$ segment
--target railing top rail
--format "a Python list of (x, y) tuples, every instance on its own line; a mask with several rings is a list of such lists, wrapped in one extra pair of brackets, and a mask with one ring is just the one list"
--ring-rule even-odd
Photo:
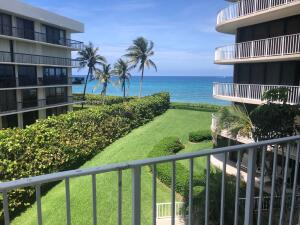
[(249, 149), (256, 149), (268, 145), (273, 145), (295, 141), (300, 142), (300, 136), (292, 136), (279, 139), (270, 140), (244, 145), (239, 145), (221, 148), (212, 150), (212, 149), (203, 150), (195, 152), (162, 157), (156, 158), (152, 158), (124, 163), (113, 164), (104, 166), (86, 169), (81, 169), (68, 171), (33, 177), (7, 182), (0, 183), (0, 192), (7, 192), (7, 191), (19, 188), (32, 186), (39, 185), (46, 183), (64, 180), (64, 179), (89, 175), (98, 174), (115, 171), (130, 169), (143, 166), (156, 164), (188, 159), (202, 157), (214, 154), (228, 153), (232, 152), (241, 151)]
[(245, 84), (235, 83), (217, 82), (213, 82), (214, 85), (230, 85), (245, 86), (256, 86), (271, 87), (280, 87), (295, 88), (300, 88), (300, 86), (284, 85), (274, 85), (270, 84), (272, 85), (260, 84)]

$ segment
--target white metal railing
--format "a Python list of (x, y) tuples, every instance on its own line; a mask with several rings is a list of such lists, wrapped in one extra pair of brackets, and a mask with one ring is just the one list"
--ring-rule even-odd
[(264, 57), (281, 56), (291, 55), (296, 54), (300, 54), (300, 34), (293, 34), (291, 35), (287, 35), (270, 38), (251, 41), (238, 43), (231, 45), (216, 48), (215, 55), (215, 61), (220, 62), (230, 60), (239, 60)]
[(250, 100), (260, 104), (263, 103), (262, 98), (264, 93), (270, 90), (282, 87), (288, 88), (289, 90), (288, 95), (288, 99), (287, 103), (290, 104), (300, 104), (300, 86), (275, 85), (271, 85), (251, 84), (247, 84), (227, 83), (214, 83), (213, 86), (213, 96), (218, 97), (223, 97), (221, 96), (239, 99)]
[(232, 4), (228, 7), (222, 10), (218, 13), (217, 20), (217, 25), (219, 25), (224, 23), (241, 17), (246, 16), (260, 12), (269, 10), (278, 7), (287, 5), (296, 2), (300, 1), (298, 0), (241, 0), (237, 2)]
[[(105, 177), (95, 175), (109, 173), (116, 173), (116, 184), (117, 190), (115, 194), (118, 198), (116, 210), (118, 225), (123, 225), (123, 216), (122, 212), (123, 202), (131, 202), (132, 206), (132, 225), (141, 225), (141, 214), (142, 210), (141, 197), (141, 189), (142, 169), (147, 169), (152, 166), (152, 202), (150, 203), (152, 207), (152, 216), (150, 219), (153, 225), (156, 225), (157, 211), (157, 165), (164, 163), (169, 163), (171, 170), (171, 222), (175, 225), (176, 211), (176, 165), (178, 161), (184, 160), (188, 160), (189, 164), (189, 174), (187, 178), (187, 199), (186, 197), (187, 213), (186, 218), (189, 225), (193, 225), (194, 219), (199, 213), (194, 211), (201, 203), (194, 200), (194, 188), (196, 185), (194, 181), (194, 164), (196, 159), (202, 159), (206, 161), (205, 175), (203, 180), (204, 184), (204, 194), (205, 198), (203, 202), (204, 210), (200, 212), (204, 217), (206, 225), (210, 224), (211, 215), (214, 210), (210, 211), (211, 193), (211, 166), (210, 159), (212, 155), (217, 155), (221, 154), (224, 158), (222, 170), (222, 176), (220, 184), (220, 194), (217, 196), (213, 196), (220, 204), (220, 208), (218, 220), (220, 225), (225, 225), (226, 203), (226, 194), (229, 192), (226, 190), (227, 158), (229, 153), (236, 153), (237, 157), (237, 169), (234, 195), (231, 200), (234, 202), (234, 211), (226, 217), (234, 220), (233, 225), (238, 225), (241, 218), (243, 218), (243, 225), (252, 225), (254, 215), (256, 214), (254, 210), (255, 178), (256, 167), (260, 166), (261, 173), (260, 182), (260, 186), (258, 190), (259, 196), (259, 201), (257, 209), (257, 224), (262, 224), (262, 207), (263, 203), (262, 199), (265, 189), (266, 156), (267, 148), (274, 148), (273, 159), (269, 159), (273, 162), (273, 168), (271, 168), (272, 178), (272, 183), (270, 187), (271, 198), (269, 210), (269, 221), (272, 221), (274, 214), (273, 208), (276, 195), (275, 189), (280, 190), (281, 196), (281, 206), (279, 216), (279, 225), (283, 225), (287, 221), (300, 221), (300, 215), (295, 211), (298, 179), (300, 152), (300, 136), (293, 136), (280, 139), (264, 141), (246, 145), (237, 145), (223, 148), (197, 151), (192, 153), (188, 153), (116, 164), (107, 165), (99, 167), (68, 171), (0, 183), (0, 192), (2, 196), (1, 200), (3, 204), (4, 217), (4, 221), (0, 221), (1, 224), (10, 225), (11, 218), (10, 215), (14, 208), (10, 208), (10, 195), (21, 188), (30, 187), (36, 189), (36, 220), (38, 225), (47, 224), (48, 219), (43, 213), (43, 206), (46, 202), (46, 198), (42, 200), (42, 191), (44, 187), (55, 182), (62, 181), (65, 186), (65, 195), (61, 201), (65, 201), (66, 217), (66, 224), (71, 225), (71, 206), (70, 189), (72, 179), (80, 177), (91, 177), (91, 216), (85, 212), (82, 216), (87, 217), (87, 221), (93, 221), (93, 225), (103, 224), (99, 222), (98, 204), (102, 202), (97, 202), (97, 179), (105, 179)], [(241, 160), (242, 156), (246, 151), (248, 155), (247, 162), (247, 178), (245, 196), (245, 205), (240, 205), (241, 191)], [(279, 146), (287, 146), (287, 149), (284, 160), (284, 175), (280, 184), (276, 175), (277, 167), (277, 151)], [(131, 196), (131, 200), (126, 198), (122, 193), (123, 187), (123, 173), (130, 171), (132, 175)], [(288, 215), (286, 209), (286, 203), (288, 184), (288, 169), (292, 167), (295, 170), (291, 190), (292, 200), (289, 207)], [(290, 150), (293, 145), (297, 148), (297, 155), (295, 163), (290, 163)], [(264, 162), (258, 165), (258, 161)], [(83, 199), (88, 196), (82, 196)]]
[[(157, 206), (157, 214), (156, 212), (157, 219), (171, 218), (172, 216), (172, 203), (158, 203)], [(181, 217), (185, 216), (183, 206), (184, 208), (184, 203), (182, 202), (175, 202), (175, 218)]]

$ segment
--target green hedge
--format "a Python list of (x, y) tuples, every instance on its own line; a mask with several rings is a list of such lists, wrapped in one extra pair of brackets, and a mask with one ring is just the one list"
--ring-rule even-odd
[(196, 143), (208, 140), (212, 140), (211, 130), (200, 130), (198, 131), (190, 132), (189, 135), (189, 141), (192, 142)]
[[(89, 105), (101, 105), (105, 104), (106, 105), (110, 105), (117, 104), (130, 101), (134, 99), (136, 99), (136, 97), (125, 97), (125, 98), (118, 96), (103, 96), (99, 94), (86, 94), (85, 98), (86, 100), (86, 104)], [(73, 96), (75, 100), (82, 100), (83, 96), (82, 94), (74, 94)]]
[[(152, 158), (166, 156), (174, 154), (178, 152), (183, 149), (184, 149), (184, 145), (180, 142), (179, 138), (173, 137), (168, 137), (163, 139), (153, 147), (152, 151), (149, 153), (149, 157)], [(189, 171), (181, 163), (177, 162), (176, 163), (176, 192), (184, 196), (186, 189), (188, 186)], [(158, 164), (157, 167), (157, 175), (160, 181), (166, 185), (170, 187), (171, 187), (172, 181), (172, 167), (171, 163), (164, 163), (162, 164)], [(194, 185), (200, 185), (201, 183), (201, 179), (199, 176), (195, 176), (194, 179)]]
[(217, 112), (223, 107), (216, 105), (209, 104), (197, 103), (188, 103), (172, 102), (170, 106), (170, 108), (175, 109), (180, 109), (193, 110), (198, 111), (213, 112)]
[[(94, 156), (117, 139), (127, 134), (133, 129), (150, 121), (155, 117), (165, 112), (169, 108), (170, 98), (168, 93), (160, 93), (154, 95), (124, 103), (110, 106), (96, 107), (49, 118), (38, 122), (24, 129), (9, 129), (0, 131), (0, 182), (7, 181), (72, 169), (76, 168)], [(34, 190), (30, 188), (24, 189), (9, 193), (10, 205), (10, 209), (13, 211), (22, 209), (31, 202), (34, 196)], [(0, 203), (0, 220), (2, 216), (2, 203)]]

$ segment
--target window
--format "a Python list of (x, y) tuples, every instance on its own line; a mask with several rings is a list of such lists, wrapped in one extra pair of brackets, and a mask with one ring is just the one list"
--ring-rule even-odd
[(19, 86), (28, 86), (37, 85), (37, 74), (36, 67), (34, 66), (19, 66), (18, 68)]
[(43, 30), (45, 30), (46, 36), (46, 41), (49, 43), (63, 45), (67, 44), (66, 43), (66, 36), (65, 31), (60, 29), (45, 25), (43, 25)]
[(31, 111), (33, 112), (29, 112), (23, 113), (23, 126), (25, 127), (34, 123), (35, 123), (38, 118), (38, 111)]
[(16, 92), (15, 90), (9, 90), (5, 91), (0, 91), (0, 111), (2, 112), (15, 110), (17, 109)]
[(6, 35), (11, 36), (12, 34), (12, 20), (10, 15), (8, 15), (0, 13), (0, 34), (2, 35)]
[(2, 119), (2, 127), (3, 129), (10, 128), (18, 127), (18, 119), (17, 114), (15, 114), (13, 115), (3, 116)]
[(18, 18), (17, 19), (17, 35), (18, 37), (27, 39), (34, 40), (35, 38), (34, 26), (34, 22), (29, 20)]
[(37, 89), (25, 89), (27, 90), (22, 90), (22, 107), (25, 108), (36, 107), (38, 106), (37, 95)]
[(48, 67), (44, 67), (44, 73), (43, 71), (44, 79), (44, 85), (57, 84), (67, 84), (68, 82), (67, 68), (60, 68)]
[(0, 88), (13, 87), (17, 86), (16, 85), (15, 73), (14, 66), (10, 65), (0, 65)]
[(67, 97), (67, 88), (47, 88), (46, 91), (46, 100), (47, 104), (52, 104), (63, 103), (67, 102), (68, 98)]

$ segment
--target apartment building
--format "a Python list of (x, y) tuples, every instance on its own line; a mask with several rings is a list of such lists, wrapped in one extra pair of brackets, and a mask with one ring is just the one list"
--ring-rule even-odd
[(52, 115), (57, 115), (71, 110), (74, 103), (72, 96), (72, 69), (79, 66), (78, 61), (72, 59), (72, 51), (77, 51), (83, 48), (83, 43), (79, 41), (71, 40), (71, 33), (84, 33), (84, 24), (65, 17), (24, 3), (16, 0), (0, 0), (0, 129), (11, 127), (24, 127), (35, 122), (38, 119), (42, 119)]

